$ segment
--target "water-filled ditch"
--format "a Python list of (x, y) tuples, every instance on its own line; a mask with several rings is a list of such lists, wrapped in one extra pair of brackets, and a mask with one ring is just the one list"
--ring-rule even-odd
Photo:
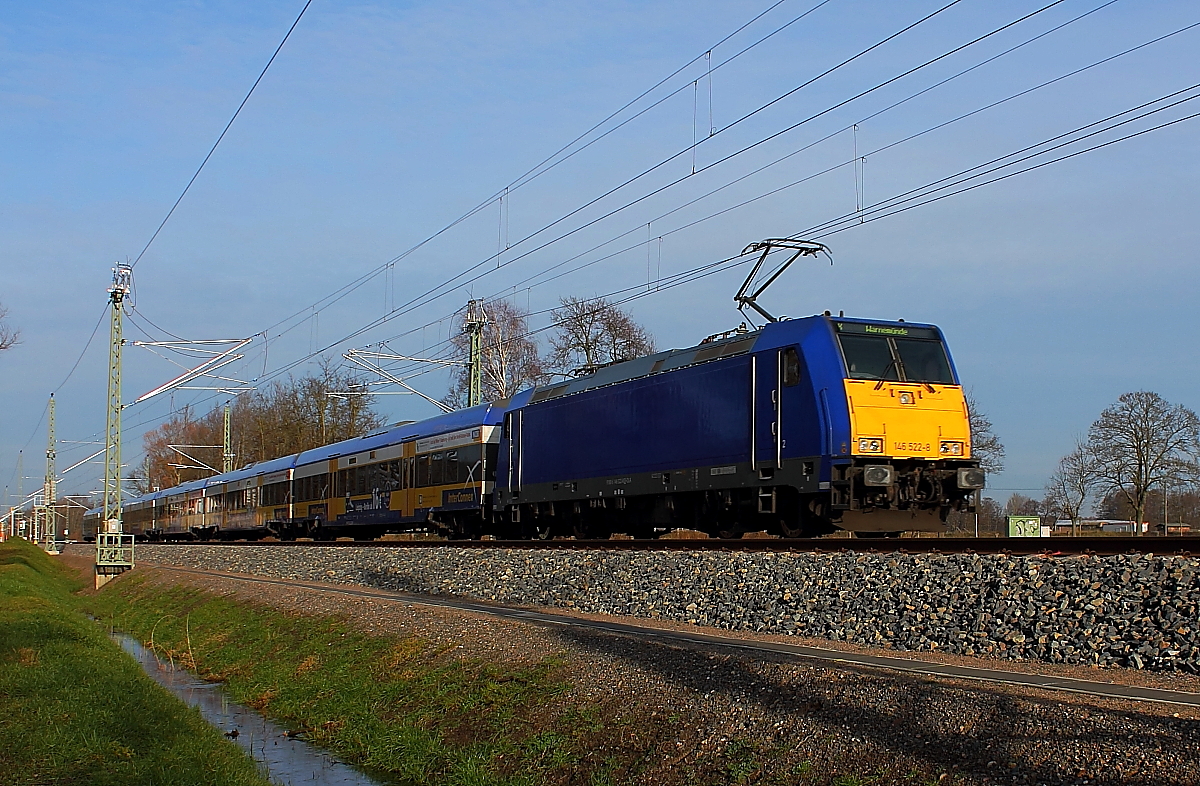
[(252, 709), (231, 701), (221, 685), (205, 681), (185, 670), (163, 661), (133, 638), (125, 634), (113, 633), (113, 637), (123, 649), (134, 657), (148, 675), (190, 706), (198, 708), (204, 718), (250, 753), (271, 780), (282, 786), (379, 786), (381, 782), (335, 759), (317, 747), (287, 734), (285, 729), (271, 722)]

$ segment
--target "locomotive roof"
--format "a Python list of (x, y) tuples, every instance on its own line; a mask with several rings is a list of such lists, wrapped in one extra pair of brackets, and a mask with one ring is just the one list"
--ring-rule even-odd
[(590, 374), (575, 379), (536, 387), (529, 400), (531, 404), (550, 399), (582, 392), (653, 374), (665, 372), (703, 362), (747, 353), (751, 350), (761, 334), (761, 330), (746, 332), (684, 349), (673, 349), (603, 367)]
[[(532, 404), (551, 399), (595, 389), (634, 379), (731, 356), (745, 354), (753, 350), (766, 333), (774, 333), (778, 330), (787, 331), (782, 338), (784, 343), (794, 343), (797, 337), (793, 331), (810, 329), (817, 323), (880, 324), (937, 329), (935, 325), (840, 317), (834, 318), (826, 314), (794, 319), (785, 318), (756, 330), (741, 332), (732, 331), (716, 340), (706, 341), (688, 348), (668, 350), (602, 367), (590, 374), (574, 379), (536, 387), (530, 396), (521, 402)], [(773, 348), (780, 337), (768, 337), (766, 348)]]

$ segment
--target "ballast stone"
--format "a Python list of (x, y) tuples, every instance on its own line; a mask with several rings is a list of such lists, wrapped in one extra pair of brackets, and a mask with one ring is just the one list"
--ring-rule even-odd
[(146, 561), (299, 580), (355, 584), (414, 593), (468, 597), (505, 603), (569, 608), (581, 612), (665, 619), (729, 629), (822, 638), (907, 651), (932, 651), (1020, 660), (1200, 672), (1200, 564), (1193, 558), (1158, 555), (1057, 557), (993, 555), (865, 554), (841, 552), (831, 554), (529, 550), (478, 551), (441, 548), (300, 547), (173, 545), (139, 545), (139, 557)]

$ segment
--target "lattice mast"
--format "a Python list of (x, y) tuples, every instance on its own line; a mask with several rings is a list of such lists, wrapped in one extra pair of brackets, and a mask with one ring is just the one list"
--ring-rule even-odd
[(482, 340), (486, 319), (482, 300), (471, 300), (468, 304), (466, 316), (463, 326), (464, 332), (468, 333), (470, 340), (470, 350), (468, 366), (468, 406), (472, 407), (482, 403)]
[(48, 436), (46, 456), (46, 471), (43, 488), (43, 500), (45, 521), (44, 534), (47, 550), (54, 551), (57, 536), (56, 477), (56, 403), (52, 392), (48, 404)]
[(103, 525), (107, 533), (119, 533), (123, 531), (121, 513), (122, 492), (121, 485), (121, 413), (123, 329), (123, 303), (131, 290), (132, 266), (120, 263), (113, 271), (113, 283), (108, 291), (110, 296), (110, 345), (106, 434)]
[[(17, 511), (21, 519), (21, 523), (25, 523), (24, 511), (23, 478), (23, 449), (18, 452), (17, 469)], [(19, 526), (14, 518), (14, 536), (17, 535)], [(30, 534), (26, 529), (26, 537), (28, 538)]]
[(227, 402), (224, 408), (223, 437), (222, 473), (228, 473), (232, 471), (235, 457), (231, 449), (231, 404)]

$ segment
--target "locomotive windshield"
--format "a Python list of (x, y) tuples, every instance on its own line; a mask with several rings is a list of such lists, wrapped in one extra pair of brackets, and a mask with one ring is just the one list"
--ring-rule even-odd
[(838, 335), (849, 379), (859, 379), (897, 381), (944, 384), (955, 384), (944, 345), (932, 330), (925, 330), (932, 335), (928, 338), (842, 333)]
[(941, 341), (933, 341), (903, 338), (895, 338), (891, 340), (900, 359), (902, 372), (907, 381), (947, 384), (954, 384), (953, 378), (945, 349)]
[(899, 368), (886, 337), (843, 335), (839, 337), (849, 377), (853, 379), (887, 380), (900, 381)]

